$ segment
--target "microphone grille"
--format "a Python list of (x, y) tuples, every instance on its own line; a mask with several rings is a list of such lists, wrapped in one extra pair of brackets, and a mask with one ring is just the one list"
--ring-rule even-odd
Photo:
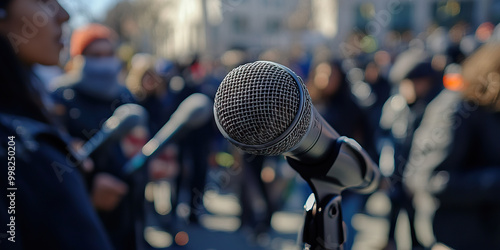
[(214, 109), (219, 128), (233, 144), (249, 153), (265, 155), (278, 155), (287, 151), (297, 144), (306, 132), (309, 125), (311, 108), (311, 101), (303, 83), (292, 71), (285, 67), (271, 62), (259, 61), (240, 66), (232, 70), (224, 79), (219, 87), (215, 98)]

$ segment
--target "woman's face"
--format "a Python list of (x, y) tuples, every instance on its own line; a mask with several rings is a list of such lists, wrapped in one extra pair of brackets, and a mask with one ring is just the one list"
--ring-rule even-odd
[(62, 24), (68, 20), (69, 16), (65, 9), (55, 0), (12, 0), (7, 7), (7, 17), (4, 19), (0, 19), (0, 32), (8, 38), (20, 60), (27, 65), (31, 65), (37, 63), (45, 65), (54, 65), (59, 63), (59, 53), (63, 46), (61, 39), (62, 33)]

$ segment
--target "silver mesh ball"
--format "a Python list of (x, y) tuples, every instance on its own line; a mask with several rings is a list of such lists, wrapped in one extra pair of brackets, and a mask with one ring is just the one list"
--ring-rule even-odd
[[(294, 77), (292, 72), (281, 65), (269, 62), (260, 61), (240, 66), (232, 70), (224, 79), (219, 87), (215, 97), (214, 110), (219, 124), (219, 128), (225, 132), (228, 137), (236, 141), (235, 145), (250, 153), (268, 155), (277, 155), (286, 152), (298, 143), (307, 130), (310, 120), (311, 102), (304, 85), (301, 80), (297, 81), (298, 77)], [(303, 107), (301, 110), (301, 94), (299, 87), (305, 93), (302, 98), (305, 98)], [(296, 120), (296, 116), (302, 119)]]

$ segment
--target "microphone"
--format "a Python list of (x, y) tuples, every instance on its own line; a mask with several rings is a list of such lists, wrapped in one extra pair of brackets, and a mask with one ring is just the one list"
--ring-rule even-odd
[(116, 109), (111, 117), (106, 120), (101, 129), (82, 146), (76, 153), (76, 159), (80, 162), (89, 157), (89, 156), (100, 148), (109, 143), (119, 139), (132, 130), (137, 125), (146, 123), (148, 116), (148, 112), (140, 105), (128, 103), (130, 104), (123, 104)]
[(178, 139), (183, 132), (186, 132), (200, 127), (208, 122), (212, 116), (212, 101), (206, 95), (199, 93), (195, 93), (185, 99), (171, 116), (167, 123), (143, 146), (142, 150), (129, 160), (123, 169), (126, 174), (130, 174), (144, 165), (147, 159), (154, 156), (168, 143)]
[(339, 135), (323, 118), (314, 107), (306, 87), (301, 78), (285, 66), (276, 63), (265, 61), (259, 61), (240, 66), (232, 70), (223, 80), (216, 93), (214, 105), (214, 114), (216, 123), (223, 136), (237, 147), (251, 154), (266, 155), (284, 155), (291, 166), (306, 180), (315, 182), (314, 188), (328, 192), (332, 191), (338, 193), (347, 188), (353, 188), (360, 192), (372, 192), (378, 185), (379, 173), (376, 165), (358, 143), (352, 139)]

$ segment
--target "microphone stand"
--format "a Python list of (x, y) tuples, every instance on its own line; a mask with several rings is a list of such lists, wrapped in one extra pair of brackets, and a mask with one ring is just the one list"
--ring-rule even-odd
[[(313, 191), (305, 203), (304, 225), (302, 231), (299, 235), (299, 240), (303, 245), (303, 249), (308, 250), (343, 250), (345, 241), (345, 230), (342, 216), (341, 199), (341, 191), (347, 188), (359, 188), (358, 184), (363, 180), (367, 183), (372, 183), (368, 180), (374, 177), (367, 173), (369, 170), (367, 161), (369, 160), (364, 152), (356, 150), (359, 146), (354, 140), (345, 137), (341, 137), (329, 147), (328, 152), (332, 152), (320, 164), (306, 164), (290, 157), (286, 158), (291, 167), (295, 169), (307, 182)], [(363, 163), (360, 172), (353, 169), (360, 169), (354, 165)], [(378, 184), (378, 172), (374, 172), (375, 179)], [(348, 155), (344, 152), (352, 152)], [(347, 156), (354, 155), (354, 158)], [(329, 175), (326, 173), (336, 173)]]
[(321, 202), (317, 203), (315, 198), (315, 194), (311, 194), (306, 202), (305, 206), (304, 225), (298, 239), (304, 244), (303, 249), (308, 250), (342, 250), (344, 249), (343, 245), (345, 241), (345, 234), (343, 224), (341, 205), (341, 198), (340, 194), (333, 194), (324, 198)]

